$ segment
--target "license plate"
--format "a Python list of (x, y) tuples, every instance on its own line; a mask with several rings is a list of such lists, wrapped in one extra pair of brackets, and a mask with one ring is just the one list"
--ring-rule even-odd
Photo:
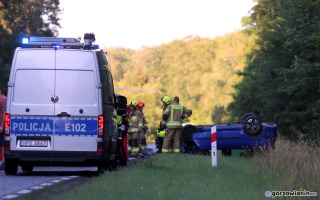
[(48, 145), (48, 141), (46, 140), (21, 140), (20, 142), (20, 146), (25, 147), (47, 147)]

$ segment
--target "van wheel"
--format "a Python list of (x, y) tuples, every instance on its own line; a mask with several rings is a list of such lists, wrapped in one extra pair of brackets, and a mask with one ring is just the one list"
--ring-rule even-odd
[(109, 164), (110, 162), (109, 167), (109, 171), (116, 171), (117, 169), (117, 163), (116, 159), (112, 159), (114, 160), (110, 160)]
[(31, 173), (33, 169), (33, 166), (31, 165), (22, 165), (22, 171), (24, 172)]
[(99, 174), (104, 174), (106, 170), (106, 165), (102, 162), (98, 164), (97, 169), (98, 167), (97, 172)]
[(7, 160), (5, 162), (5, 171), (6, 175), (16, 175), (18, 170), (18, 165), (15, 161)]

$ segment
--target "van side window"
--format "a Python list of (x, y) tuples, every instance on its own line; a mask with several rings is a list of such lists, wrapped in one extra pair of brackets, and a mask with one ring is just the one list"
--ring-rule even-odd
[(110, 70), (109, 72), (108, 61), (106, 55), (101, 51), (102, 52), (97, 52), (98, 61), (100, 70), (100, 78), (102, 86), (102, 94), (103, 102), (108, 105), (114, 106), (114, 89), (112, 76)]
[(115, 100), (114, 97), (115, 97), (114, 92), (113, 80), (111, 72), (108, 69), (107, 74), (108, 80), (108, 84), (107, 84), (109, 88), (108, 91), (108, 98), (111, 104), (114, 105)]

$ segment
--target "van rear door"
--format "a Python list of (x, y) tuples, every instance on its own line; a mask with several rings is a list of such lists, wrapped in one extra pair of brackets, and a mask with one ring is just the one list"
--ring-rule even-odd
[(94, 53), (90, 51), (66, 50), (56, 50), (56, 68), (55, 93), (59, 100), (55, 104), (55, 126), (54, 147), (54, 151), (97, 151), (97, 143), (99, 106), (98, 105), (99, 89), (98, 80), (96, 72), (96, 61)]
[(46, 50), (28, 49), (27, 50), (21, 49), (17, 51), (14, 59), (11, 80), (9, 80), (12, 93), (8, 111), (11, 115), (10, 135), (11, 134), (10, 150), (31, 150), (52, 151), (53, 147), (54, 115), (54, 105), (51, 100), (54, 94), (55, 60), (55, 51), (50, 49)]

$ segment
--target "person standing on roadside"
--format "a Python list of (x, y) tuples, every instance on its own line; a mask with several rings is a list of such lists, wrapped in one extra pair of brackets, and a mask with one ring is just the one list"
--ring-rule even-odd
[(141, 132), (138, 133), (138, 139), (139, 147), (141, 148), (141, 152), (144, 153), (145, 153), (145, 149), (147, 145), (146, 138), (146, 134), (148, 134), (148, 127), (147, 122), (144, 115), (143, 110), (143, 109), (145, 106), (144, 102), (141, 101), (136, 104), (137, 111), (138, 110), (140, 111), (142, 115), (142, 119), (143, 123), (141, 128)]
[(173, 152), (175, 153), (179, 153), (180, 151), (180, 140), (182, 132), (182, 121), (183, 119), (192, 115), (192, 111), (184, 106), (180, 105), (179, 102), (179, 98), (177, 95), (173, 100), (172, 104), (168, 106), (167, 107), (164, 112), (162, 118), (162, 120), (166, 122), (166, 135), (164, 136), (164, 140), (162, 152), (166, 153), (170, 152), (169, 146), (171, 142), (172, 140), (173, 142)]
[[(161, 121), (159, 127), (158, 131), (157, 129), (156, 146), (158, 150), (157, 153), (162, 153), (163, 140), (166, 133), (166, 125), (164, 121)], [(167, 96), (165, 96), (160, 99), (161, 100), (163, 104), (162, 106), (163, 112), (162, 114), (164, 114), (165, 109), (171, 104), (171, 97)]]
[(127, 137), (127, 133), (129, 126), (129, 124), (127, 114), (127, 106), (126, 97), (125, 99), (120, 96), (121, 95), (116, 95), (117, 111), (117, 122), (118, 132), (117, 151), (116, 157), (117, 159), (117, 163), (122, 166), (128, 165), (127, 164), (127, 141), (126, 143)]
[(6, 96), (4, 94), (4, 89), (0, 87), (0, 168), (2, 163), (3, 157), (3, 150), (4, 134), (4, 118), (6, 106)]
[(4, 118), (6, 106), (6, 95), (5, 97), (3, 88), (0, 87), (0, 126), (3, 126), (4, 122)]
[(136, 108), (136, 102), (134, 101), (130, 101), (129, 105), (130, 109), (129, 119), (129, 123), (128, 138), (129, 148), (131, 151), (131, 156), (137, 157), (140, 151), (140, 149), (138, 143), (138, 134), (141, 133), (141, 130), (143, 126), (143, 122), (142, 113), (138, 110)]

